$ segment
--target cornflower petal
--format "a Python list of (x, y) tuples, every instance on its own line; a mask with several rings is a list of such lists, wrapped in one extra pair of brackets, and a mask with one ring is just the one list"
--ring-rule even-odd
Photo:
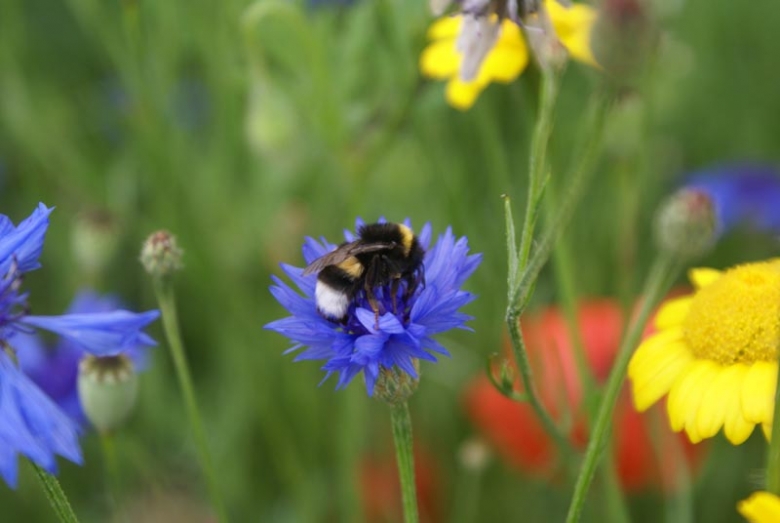
[(0, 473), (8, 485), (15, 488), (17, 480), (17, 456), (21, 454), (51, 473), (57, 473), (56, 454), (79, 464), (83, 461), (79, 445), (77, 428), (37, 386), (18, 370), (5, 352), (0, 351), (0, 430)]
[(53, 210), (40, 203), (31, 215), (14, 228), (6, 216), (0, 227), (0, 275), (6, 275), (14, 264), (18, 271), (22, 273), (36, 269), (40, 267), (39, 258), (42, 251), (45, 235), (49, 222), (48, 217)]
[(19, 320), (24, 325), (40, 328), (53, 332), (78, 345), (86, 351), (96, 356), (114, 356), (138, 345), (153, 346), (157, 343), (141, 330), (159, 317), (159, 311), (154, 310), (141, 313), (134, 313), (123, 309), (110, 312), (100, 313), (69, 314), (57, 316), (26, 316)]

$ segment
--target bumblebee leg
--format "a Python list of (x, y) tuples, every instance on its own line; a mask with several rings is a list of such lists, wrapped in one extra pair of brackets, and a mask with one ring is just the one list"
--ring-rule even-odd
[(379, 304), (373, 292), (373, 284), (376, 280), (377, 262), (375, 257), (367, 269), (366, 276), (364, 282), (364, 289), (366, 296), (368, 302), (375, 314), (375, 328), (379, 330)]
[(397, 314), (397, 294), (401, 279), (393, 279), (391, 285), (391, 298), (393, 314)]

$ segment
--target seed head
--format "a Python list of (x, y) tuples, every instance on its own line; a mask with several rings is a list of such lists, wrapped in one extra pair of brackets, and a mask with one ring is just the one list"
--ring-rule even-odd
[(167, 276), (182, 268), (182, 260), (183, 252), (178, 246), (175, 237), (169, 232), (165, 230), (160, 230), (150, 235), (144, 243), (141, 253), (140, 260), (147, 272), (154, 276)]

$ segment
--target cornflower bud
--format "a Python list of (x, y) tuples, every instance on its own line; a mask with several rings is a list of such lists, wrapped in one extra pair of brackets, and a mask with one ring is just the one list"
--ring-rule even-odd
[(118, 245), (117, 225), (111, 214), (106, 211), (97, 210), (83, 213), (78, 216), (72, 230), (71, 244), (75, 259), (80, 269), (86, 273), (91, 274), (100, 273), (105, 267), (115, 253)]
[(419, 383), (419, 359), (412, 359), (417, 376), (413, 376), (395, 366), (391, 368), (381, 367), (379, 376), (376, 382), (374, 391), (377, 397), (387, 403), (392, 405), (402, 403), (409, 399), (416, 390)]
[(127, 356), (121, 354), (116, 356), (100, 357), (89, 355), (83, 358), (79, 366), (78, 387), (79, 396), (83, 410), (89, 420), (100, 433), (112, 432), (123, 424), (135, 406), (138, 392), (138, 377), (132, 362)]
[(656, 236), (659, 246), (662, 250), (688, 258), (703, 254), (713, 246), (717, 238), (717, 219), (712, 199), (704, 192), (693, 189), (681, 189), (668, 198), (660, 207), (656, 217)]
[(167, 276), (182, 268), (182, 261), (183, 252), (178, 246), (175, 237), (169, 232), (165, 230), (160, 230), (150, 235), (145, 242), (141, 250), (140, 260), (146, 271), (153, 276)]

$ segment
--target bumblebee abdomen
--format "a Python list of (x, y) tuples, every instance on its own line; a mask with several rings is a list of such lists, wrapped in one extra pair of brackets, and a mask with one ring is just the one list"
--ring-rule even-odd
[(318, 310), (326, 317), (334, 319), (342, 319), (346, 314), (349, 306), (359, 288), (359, 278), (363, 271), (362, 266), (354, 257), (339, 264), (326, 267), (319, 273), (315, 289), (315, 300)]

